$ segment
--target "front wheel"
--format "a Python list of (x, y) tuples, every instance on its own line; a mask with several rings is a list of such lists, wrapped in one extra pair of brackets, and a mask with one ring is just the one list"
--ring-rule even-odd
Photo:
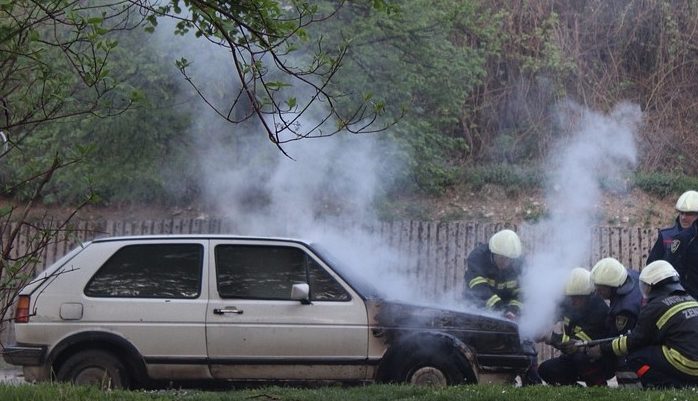
[(410, 352), (396, 364), (396, 377), (397, 381), (422, 386), (432, 386), (443, 387), (449, 385), (461, 384), (465, 382), (466, 377), (464, 373), (464, 369), (468, 369), (465, 362), (454, 353), (452, 349), (447, 349), (445, 347), (430, 348), (414, 349)]
[(59, 368), (56, 377), (58, 381), (70, 382), (77, 385), (88, 385), (97, 386), (103, 389), (114, 388), (129, 388), (129, 378), (124, 365), (118, 358), (111, 353), (99, 350), (87, 350), (75, 354), (69, 357)]

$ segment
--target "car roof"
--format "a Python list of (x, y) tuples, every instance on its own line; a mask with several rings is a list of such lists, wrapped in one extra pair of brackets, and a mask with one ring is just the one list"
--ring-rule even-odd
[(194, 239), (200, 240), (205, 239), (251, 240), (258, 241), (267, 241), (272, 242), (276, 241), (293, 242), (308, 246), (309, 242), (304, 240), (295, 238), (275, 237), (253, 236), (249, 236), (230, 234), (157, 234), (155, 235), (136, 235), (114, 236), (107, 236), (94, 239), (90, 242), (130, 241), (139, 240), (147, 241), (150, 240)]

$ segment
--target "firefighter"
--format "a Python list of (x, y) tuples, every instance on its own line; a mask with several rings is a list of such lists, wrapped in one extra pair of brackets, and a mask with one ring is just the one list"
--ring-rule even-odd
[(608, 300), (610, 309), (607, 319), (607, 326), (609, 330), (607, 337), (612, 337), (626, 333), (635, 326), (639, 313), (642, 301), (642, 295), (640, 291), (638, 280), (639, 272), (627, 269), (616, 259), (609, 257), (597, 262), (591, 271), (591, 279), (595, 286), (596, 293), (602, 298)]
[[(522, 304), (519, 299), (520, 291), (519, 284), (522, 262), (522, 244), (517, 234), (512, 230), (504, 229), (491, 236), (487, 244), (480, 244), (468, 255), (465, 276), (466, 289), (465, 296), (477, 305), (502, 314), (506, 319), (517, 320), (520, 315)], [(537, 371), (537, 355), (531, 355), (531, 367), (521, 379), (523, 385), (540, 384), (541, 380)]]
[(467, 268), (465, 274), (465, 280), (466, 286), (465, 297), (471, 300), (477, 305), (489, 310), (500, 312), (505, 317), (514, 320), (519, 317), (522, 304), (519, 299), (519, 276), (521, 272), (521, 264), (522, 245), (518, 236), (513, 230), (505, 229), (493, 234), (487, 244), (481, 243), (467, 256)]
[(626, 356), (627, 368), (634, 372), (644, 387), (678, 387), (690, 385), (698, 385), (698, 343), (695, 339), (698, 329), (698, 302), (685, 291), (681, 285), (678, 273), (668, 261), (659, 260), (647, 265), (642, 271), (639, 278), (643, 296), (647, 299), (647, 303), (642, 309), (636, 326), (629, 334), (619, 336), (610, 342), (591, 347), (588, 352), (591, 357), (606, 355)]
[[(664, 251), (661, 259), (668, 261), (679, 274), (680, 282), (684, 289), (694, 298), (698, 297), (698, 242), (696, 238), (698, 234), (698, 191), (687, 191), (678, 200), (676, 207), (679, 212), (678, 225), (669, 229), (660, 231), (664, 247)], [(648, 259), (648, 263), (654, 260), (655, 248), (659, 247), (656, 243)]]
[[(698, 192), (690, 190), (683, 193), (678, 199), (675, 207), (678, 213), (673, 226), (659, 230), (658, 237), (654, 245), (650, 251), (645, 265), (647, 265), (656, 260), (668, 260), (668, 256), (672, 254), (672, 244), (674, 244), (674, 237), (681, 232), (691, 227), (698, 218)], [(679, 245), (673, 245), (675, 247)]]
[(572, 270), (565, 285), (565, 298), (561, 306), (562, 324), (561, 333), (554, 332), (544, 341), (563, 352), (560, 356), (544, 361), (539, 367), (538, 372), (542, 379), (549, 384), (562, 385), (573, 385), (580, 381), (585, 382), (587, 386), (607, 386), (607, 380), (613, 377), (615, 372), (615, 358), (610, 356), (593, 360), (576, 344), (581, 341), (588, 341), (607, 337), (606, 319), (609, 309), (605, 302), (594, 292), (594, 286), (591, 280), (590, 273), (587, 269), (578, 267)]

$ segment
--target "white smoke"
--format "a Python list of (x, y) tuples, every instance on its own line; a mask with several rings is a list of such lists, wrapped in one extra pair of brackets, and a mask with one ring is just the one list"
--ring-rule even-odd
[[(356, 135), (343, 132), (330, 137), (292, 141), (282, 145), (286, 156), (271, 143), (259, 122), (252, 119), (242, 124), (234, 125), (226, 122), (208, 106), (195, 97), (188, 97), (187, 102), (190, 113), (197, 116), (187, 136), (193, 139), (192, 159), (201, 177), (200, 186), (208, 203), (206, 214), (224, 218), (231, 222), (233, 235), (292, 237), (320, 243), (346, 265), (371, 281), (380, 283), (380, 289), (392, 298), (415, 300), (414, 296), (424, 297), (420, 289), (405, 278), (405, 272), (418, 263), (389, 245), (376, 229), (379, 221), (374, 204), (394, 178), (407, 169), (396, 155), (403, 154), (381, 134)], [(205, 41), (186, 36), (175, 39), (180, 43), (175, 45), (170, 34), (171, 30), (165, 20), (158, 28), (158, 33), (173, 52), (169, 59), (184, 57), (192, 62), (187, 71), (209, 102), (221, 110), (229, 108), (231, 99), (237, 94), (238, 87), (230, 75), (233, 68), (226, 51)], [(295, 128), (301, 131), (318, 124), (325, 111), (310, 109)], [(303, 93), (294, 93), (301, 103)]]
[[(188, 99), (198, 116), (188, 136), (195, 138), (192, 163), (198, 165), (205, 198), (209, 200), (208, 214), (227, 217), (234, 221), (233, 233), (261, 236), (291, 236), (321, 242), (341, 259), (387, 291), (394, 298), (425, 301), (423, 291), (405, 272), (412, 270), (418, 262), (414, 256), (389, 245), (374, 231), (378, 221), (373, 203), (395, 172), (407, 169), (402, 161), (390, 155), (401, 154), (378, 136), (341, 134), (333, 137), (287, 143), (284, 148), (291, 158), (285, 156), (270, 143), (261, 127), (253, 122), (234, 126), (225, 122), (198, 99)], [(600, 198), (599, 181), (615, 179), (635, 161), (634, 131), (640, 120), (639, 108), (631, 105), (620, 105), (607, 115), (589, 111), (571, 103), (566, 106), (560, 122), (574, 134), (561, 142), (550, 162), (550, 218), (535, 228), (539, 238), (529, 261), (531, 268), (522, 278), (527, 308), (521, 322), (522, 334), (528, 336), (544, 328), (552, 319), (562, 286), (570, 269), (576, 266), (588, 266), (592, 227), (595, 223), (595, 207)], [(201, 40), (184, 37), (180, 46), (173, 44), (170, 28), (158, 29), (167, 45), (175, 50), (172, 60), (182, 56), (195, 61), (188, 70), (207, 97), (223, 110), (237, 91), (230, 76), (232, 65), (224, 51)], [(460, 298), (460, 294), (435, 294), (449, 300), (449, 308), (462, 309), (467, 306), (452, 300)], [(300, 123), (311, 127), (315, 121), (305, 119)]]
[(641, 122), (642, 116), (639, 106), (626, 103), (619, 104), (607, 114), (592, 111), (569, 101), (560, 109), (560, 125), (565, 132), (570, 132), (571, 136), (566, 136), (555, 146), (547, 164), (549, 173), (549, 187), (546, 201), (550, 212), (550, 217), (533, 227), (534, 249), (528, 260), (528, 268), (521, 279), (525, 305), (520, 325), (522, 337), (534, 337), (546, 329), (555, 318), (556, 307), (563, 296), (563, 288), (570, 270), (575, 267), (589, 267), (596, 262), (590, 260), (590, 255), (593, 225), (598, 224), (597, 207), (601, 200), (603, 184), (616, 189), (616, 196), (621, 196), (624, 188), (623, 175), (635, 166), (636, 158), (635, 134)]

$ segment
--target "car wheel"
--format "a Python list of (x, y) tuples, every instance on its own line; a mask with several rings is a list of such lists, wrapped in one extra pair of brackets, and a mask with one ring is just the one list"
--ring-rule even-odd
[(123, 363), (111, 353), (99, 350), (87, 350), (75, 354), (69, 357), (59, 368), (56, 377), (58, 381), (70, 382), (77, 385), (88, 385), (97, 386), (104, 389), (111, 388), (129, 388), (129, 378)]
[(440, 387), (464, 383), (465, 376), (459, 365), (462, 365), (459, 360), (452, 352), (446, 353), (443, 346), (436, 349), (432, 348), (418, 349), (412, 352), (397, 364), (398, 375), (397, 377), (398, 381), (423, 386), (436, 386)]

